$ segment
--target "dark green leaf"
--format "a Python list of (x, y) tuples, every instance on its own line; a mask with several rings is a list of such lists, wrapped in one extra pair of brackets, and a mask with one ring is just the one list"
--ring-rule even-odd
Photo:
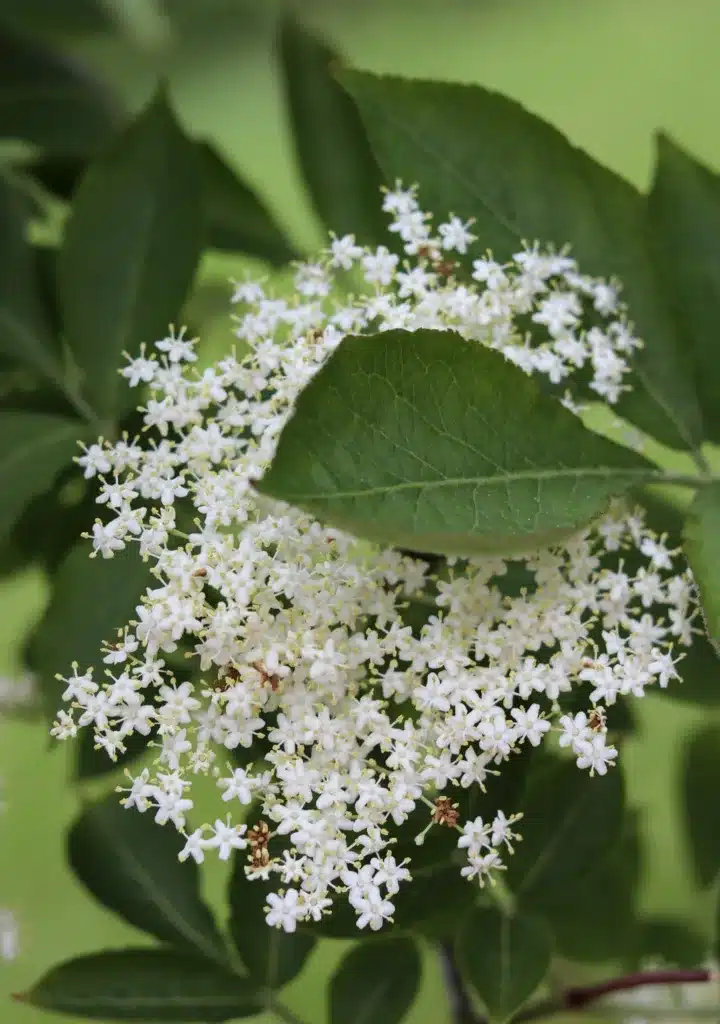
[(720, 871), (720, 803), (717, 799), (718, 786), (720, 782), (720, 725), (713, 724), (705, 727), (690, 737), (684, 746), (682, 772), (682, 807), (687, 838), (696, 881), (702, 886), (710, 886)]
[(694, 636), (690, 648), (679, 647), (676, 651), (676, 655), (682, 655), (676, 666), (681, 679), (673, 681), (665, 690), (653, 691), (669, 699), (709, 707), (720, 705), (720, 662), (711, 644), (704, 634)]
[(8, 533), (32, 498), (50, 488), (55, 478), (77, 452), (77, 442), (84, 430), (78, 421), (40, 413), (0, 412), (0, 537)]
[(166, 949), (143, 948), (95, 953), (67, 961), (52, 969), (31, 989), (18, 998), (24, 1003), (50, 1011), (89, 1019), (184, 1022), (221, 1022), (252, 1016), (263, 1011), (263, 998), (249, 979), (231, 974), (206, 961)]
[(265, 921), (266, 913), (264, 909), (269, 891), (276, 891), (277, 887), (258, 878), (250, 881), (245, 874), (247, 856), (241, 853), (235, 853), (229, 893), (230, 920), (229, 925), (233, 941), (248, 972), (258, 985), (273, 991), (288, 983), (301, 971), (316, 943), (315, 937), (306, 932), (287, 933), (279, 929), (269, 927)]
[(451, 213), (476, 220), (474, 230), (483, 249), (491, 248), (496, 259), (503, 261), (519, 250), (524, 239), (559, 246), (570, 243), (584, 273), (620, 277), (630, 316), (646, 345), (636, 358), (639, 381), (617, 406), (620, 413), (665, 443), (677, 447), (697, 448), (702, 438), (701, 419), (690, 368), (684, 363), (649, 249), (645, 200), (631, 185), (570, 144), (558, 131), (511, 100), (481, 87), (416, 81), (344, 70), (338, 75), (357, 103), (376, 156), (387, 179), (420, 184), (420, 204), (440, 219)]
[(637, 947), (636, 907), (641, 871), (641, 852), (637, 816), (629, 821), (629, 828), (617, 847), (589, 880), (578, 889), (571, 888), (565, 900), (561, 897), (543, 910), (541, 915), (553, 931), (555, 952), (569, 961), (592, 962), (605, 962), (616, 960)]
[(257, 195), (240, 179), (212, 145), (204, 142), (196, 144), (201, 168), (206, 240), (209, 246), (218, 250), (247, 253), (279, 266), (297, 257), (297, 253), (292, 248)]
[(552, 940), (549, 932), (542, 922), (523, 914), (507, 915), (498, 907), (477, 907), (464, 921), (456, 941), (456, 954), (464, 976), (486, 1008), (489, 1019), (494, 1024), (501, 1024), (512, 1016), (532, 994), (543, 979), (550, 965), (552, 950)]
[(376, 243), (386, 236), (387, 223), (381, 211), (381, 188), (383, 180), (373, 156), (357, 111), (353, 103), (333, 76), (331, 68), (339, 59), (334, 51), (302, 28), (292, 16), (285, 16), (280, 24), (279, 51), (286, 100), (301, 169), (316, 211), (326, 227), (340, 235), (351, 232), (363, 243)]
[(344, 957), (331, 979), (329, 991), (329, 1024), (395, 1024), (404, 1020), (417, 994), (421, 976), (421, 960), (415, 943), (410, 938), (398, 938), (381, 942), (358, 945)]
[(151, 811), (141, 815), (136, 809), (126, 809), (120, 804), (118, 794), (113, 792), (102, 800), (86, 807), (68, 834), (68, 859), (73, 872), (99, 902), (128, 922), (166, 942), (224, 964), (228, 962), (225, 946), (210, 912), (199, 896), (199, 871), (194, 861), (179, 862), (178, 855), (185, 844), (183, 837), (172, 827), (163, 827), (155, 824)]
[(704, 621), (708, 637), (720, 657), (720, 483), (713, 483), (698, 490), (692, 503), (685, 525), (684, 537), (686, 554), (699, 589)]
[(135, 354), (142, 342), (149, 344), (166, 335), (170, 323), (176, 321), (193, 278), (201, 249), (202, 223), (201, 192), (197, 153), (178, 125), (164, 96), (160, 94), (89, 170), (77, 192), (59, 260), (60, 299), (68, 343), (85, 376), (85, 392), (89, 402), (103, 416), (115, 416), (123, 402), (119, 372), (124, 352)]
[(627, 958), (626, 963), (633, 970), (653, 960), (683, 968), (692, 968), (701, 966), (707, 959), (709, 942), (681, 921), (659, 918), (646, 918), (638, 923), (635, 934), (635, 946), (634, 955)]
[(650, 222), (654, 232), (665, 288), (696, 370), (696, 382), (707, 439), (720, 442), (720, 344), (717, 333), (717, 324), (720, 317), (720, 177), (661, 134), (658, 138), (655, 175), (649, 199)]
[(295, 414), (283, 431), (274, 461), (258, 487), (264, 493), (300, 506), (324, 520), (367, 538), (419, 551), (467, 555), (488, 552), (510, 554), (560, 541), (602, 513), (609, 499), (654, 473), (645, 459), (586, 430), (577, 418), (502, 355), (450, 332), (421, 331), (388, 331), (375, 336), (346, 338), (298, 398)]
[(150, 580), (149, 570), (140, 558), (137, 548), (128, 548), (110, 560), (89, 557), (89, 547), (82, 542), (70, 552), (59, 568), (54, 579), (50, 603), (43, 618), (32, 635), (27, 652), (28, 664), (39, 677), (45, 706), (50, 715), (54, 716), (60, 704), (63, 685), (54, 678), (58, 672), (69, 673), (72, 662), (77, 662), (82, 670), (101, 661), (101, 643), (114, 640), (115, 631), (125, 625), (133, 613)]
[(83, 729), (75, 743), (76, 754), (75, 759), (75, 778), (79, 781), (101, 778), (115, 772), (119, 772), (131, 762), (142, 755), (146, 750), (151, 736), (146, 737), (139, 733), (133, 733), (125, 741), (125, 752), (118, 755), (115, 762), (108, 757), (107, 751), (102, 748), (96, 748), (96, 741), (91, 729)]
[(523, 907), (541, 909), (563, 900), (597, 872), (618, 843), (625, 828), (623, 776), (619, 768), (611, 768), (605, 776), (593, 776), (577, 768), (573, 760), (548, 759), (541, 769), (531, 775), (524, 795), (522, 827), (523, 840), (508, 860), (507, 881)]
[(63, 370), (58, 343), (52, 333), (50, 320), (44, 307), (41, 286), (33, 251), (26, 238), (26, 208), (24, 200), (0, 176), (0, 352), (62, 387)]
[(23, 140), (62, 155), (86, 155), (96, 152), (107, 140), (117, 126), (120, 118), (117, 105), (104, 86), (75, 58), (63, 56), (18, 35), (3, 29), (0, 33), (0, 137)]

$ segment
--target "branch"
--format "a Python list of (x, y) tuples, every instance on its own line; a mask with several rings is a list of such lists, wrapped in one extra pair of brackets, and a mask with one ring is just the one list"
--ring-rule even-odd
[(453, 1024), (480, 1024), (479, 1019), (475, 1013), (464, 985), (451, 943), (442, 943), (439, 949), (440, 958), (450, 1001)]
[[(712, 980), (714, 972), (704, 969), (668, 969), (634, 973), (591, 985), (568, 988), (557, 995), (528, 1007), (513, 1018), (513, 1024), (533, 1020), (563, 1012), (580, 1009), (596, 1000), (611, 994), (643, 987), (706, 982)], [(475, 1019), (474, 1024), (485, 1024)]]

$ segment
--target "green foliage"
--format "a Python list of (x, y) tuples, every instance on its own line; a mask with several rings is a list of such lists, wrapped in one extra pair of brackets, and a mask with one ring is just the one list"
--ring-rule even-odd
[(689, 737), (685, 745), (681, 781), (682, 810), (693, 870), (698, 884), (704, 887), (711, 885), (720, 871), (720, 807), (716, 797), (718, 780), (720, 776), (720, 725), (710, 724)]
[(36, 262), (26, 234), (28, 214), (27, 204), (20, 194), (0, 178), (0, 353), (62, 389), (64, 373), (58, 339), (53, 336), (48, 316), (42, 302)]
[(685, 528), (685, 546), (689, 562), (699, 589), (707, 635), (720, 657), (720, 483), (714, 483), (700, 489), (696, 494), (687, 518)]
[(550, 966), (552, 951), (552, 937), (541, 921), (523, 913), (512, 913), (495, 906), (478, 907), (465, 920), (459, 932), (456, 943), (456, 954), (466, 980), (482, 1002), (492, 1024), (501, 1024), (510, 1019), (532, 994), (545, 976)]
[(635, 389), (620, 402), (620, 413), (660, 440), (675, 447), (697, 448), (702, 438), (700, 413), (690, 373), (680, 356), (679, 345), (658, 281), (647, 237), (645, 200), (631, 185), (570, 144), (557, 130), (508, 98), (480, 87), (409, 80), (354, 71), (342, 71), (339, 77), (357, 103), (376, 156), (388, 181), (399, 179), (420, 185), (421, 205), (439, 218), (452, 213), (475, 220), (474, 232), (501, 262), (520, 249), (522, 242), (538, 240), (561, 247), (568, 243), (586, 273), (620, 277), (633, 322), (647, 344), (637, 357)]
[(24, 37), (2, 29), (0, 33), (0, 138), (21, 139), (57, 154), (86, 157), (95, 153), (106, 142), (117, 126), (120, 118), (117, 105), (104, 86), (94, 79), (78, 60), (70, 60)]
[(189, 950), (225, 967), (229, 962), (224, 943), (210, 912), (199, 896), (199, 869), (193, 859), (181, 864), (177, 858), (184, 845), (183, 837), (171, 826), (163, 828), (155, 824), (152, 812), (140, 815), (135, 809), (128, 811), (120, 805), (117, 793), (86, 807), (68, 834), (68, 859), (73, 872), (98, 901), (129, 923), (185, 952)]
[(178, 319), (200, 256), (202, 232), (201, 187), (197, 153), (180, 128), (162, 91), (100, 159), (93, 163), (77, 191), (59, 260), (60, 299), (68, 344), (83, 373), (83, 388), (87, 401), (100, 418), (114, 418), (128, 398), (118, 373), (125, 352), (135, 356), (142, 343), (149, 344), (166, 335), (168, 324)]
[(52, 969), (29, 991), (20, 997), (23, 1002), (44, 1009), (104, 1021), (222, 1022), (255, 1015), (262, 1010), (263, 1000), (252, 982), (224, 971), (212, 963), (169, 949), (138, 948), (92, 954), (68, 961)]
[(720, 177), (691, 156), (665, 135), (659, 134), (657, 144), (657, 160), (654, 179), (649, 198), (650, 220), (664, 277), (664, 285), (680, 327), (682, 338), (695, 371), (695, 382), (701, 406), (706, 439), (720, 442), (720, 345), (716, 334), (720, 307)]
[(421, 962), (416, 944), (410, 938), (398, 938), (381, 942), (359, 945), (346, 955), (333, 975), (329, 989), (329, 1024), (399, 1024), (412, 1006), (420, 984)]
[(40, 413), (0, 412), (0, 540), (14, 526), (27, 503), (37, 495), (49, 489), (56, 477), (77, 450), (77, 441), (82, 429), (78, 421)]
[(206, 244), (213, 249), (231, 252), (242, 252), (261, 258), (278, 267), (297, 257), (297, 255), (257, 196), (237, 175), (211, 144), (203, 142), (197, 144), (202, 186)]
[[(293, 417), (283, 431), (275, 459), (259, 486), (261, 492), (303, 507), (321, 519), (371, 539), (419, 551), (449, 554), (514, 553), (561, 540), (600, 515), (609, 499), (654, 473), (644, 458), (588, 432), (573, 415), (500, 354), (449, 332), (423, 331), (387, 331), (377, 336), (346, 338), (301, 394)], [(508, 403), (514, 415), (508, 420)]]
[(375, 243), (386, 238), (386, 221), (381, 211), (379, 199), (383, 179), (374, 159), (358, 114), (352, 102), (331, 73), (340, 59), (333, 50), (304, 29), (292, 15), (281, 19), (278, 42), (278, 51), (286, 100), (300, 167), (315, 210), (327, 229), (339, 234), (352, 233), (362, 242)]
[(572, 760), (547, 759), (530, 775), (521, 808), (523, 840), (509, 859), (506, 880), (522, 908), (539, 911), (567, 898), (585, 884), (602, 865), (616, 847), (625, 830), (625, 806), (624, 783), (621, 768), (613, 768), (604, 776), (592, 776), (585, 772), (580, 772)]
[(636, 969), (651, 960), (672, 964), (682, 968), (694, 968), (706, 961), (708, 953), (708, 944), (706, 940), (683, 922), (663, 917), (648, 917), (639, 921), (635, 930), (635, 944), (634, 955), (628, 957), (626, 962), (629, 969)]
[(113, 633), (131, 617), (150, 579), (149, 572), (135, 548), (119, 552), (112, 559), (90, 558), (88, 545), (81, 543), (70, 552), (60, 566), (54, 578), (50, 602), (44, 616), (30, 639), (27, 655), (28, 664), (38, 674), (44, 705), (48, 714), (54, 717), (59, 706), (62, 687), (55, 678), (58, 672), (69, 673), (72, 662), (77, 662), (81, 671), (97, 663), (101, 643), (113, 639)]
[(315, 946), (317, 938), (303, 930), (288, 934), (282, 930), (268, 927), (265, 922), (266, 913), (264, 909), (269, 891), (275, 891), (275, 887), (260, 879), (249, 880), (244, 869), (249, 862), (245, 853), (239, 851), (235, 854), (228, 896), (230, 914), (229, 927), (233, 942), (250, 976), (264, 989), (275, 991), (289, 982), (300, 972)]

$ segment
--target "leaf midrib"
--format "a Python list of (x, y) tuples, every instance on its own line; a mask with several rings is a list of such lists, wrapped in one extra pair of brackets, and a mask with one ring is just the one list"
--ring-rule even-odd
[(492, 476), (462, 477), (446, 477), (439, 480), (421, 481), (408, 481), (396, 484), (342, 491), (284, 492), (283, 499), (289, 502), (307, 500), (337, 500), (393, 493), (410, 490), (430, 490), (448, 487), (485, 486), (505, 486), (509, 483), (524, 481), (561, 479), (572, 480), (585, 477), (591, 477), (600, 479), (618, 477), (637, 482), (649, 482), (662, 479), (663, 475), (661, 471), (643, 467), (638, 469), (601, 467), (573, 468), (569, 466), (553, 469), (516, 471)]

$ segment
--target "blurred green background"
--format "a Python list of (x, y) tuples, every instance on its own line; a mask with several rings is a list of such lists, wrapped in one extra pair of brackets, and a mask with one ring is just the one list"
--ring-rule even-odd
[[(718, 45), (720, 41), (720, 4), (715, 0), (446, 0), (416, 2), (304, 2), (303, 17), (327, 33), (353, 64), (378, 71), (482, 83), (514, 97), (561, 128), (575, 143), (643, 187), (649, 181), (654, 129), (661, 127), (702, 160), (720, 168)], [(302, 248), (310, 248), (320, 237), (295, 168), (271, 46), (271, 12), (262, 2), (167, 0), (175, 15), (170, 26), (150, 0), (76, 1), (76, 22), (50, 0), (3, 2), (0, 14), (23, 27), (46, 26), (70, 50), (82, 55), (137, 108), (148, 97), (160, 73), (168, 76), (179, 113), (193, 133), (212, 138), (265, 199)], [(0, 1020), (31, 1024), (50, 1017), (6, 1001), (6, 993), (22, 989), (53, 963), (72, 954), (145, 939), (92, 904), (64, 866), (64, 832), (84, 794), (69, 783), (69, 750), (52, 750), (44, 726), (11, 719), (0, 725), (0, 767), (8, 808), (0, 820), (0, 903), (15, 911), (21, 927), (21, 951), (16, 963), (0, 963)], [(644, 809), (648, 866), (643, 901), (647, 909), (671, 914), (706, 928), (705, 899), (691, 884), (677, 818), (677, 750), (684, 733), (711, 713), (647, 697), (640, 709), (642, 729), (623, 752), (633, 799)], [(22, 640), (42, 610), (46, 594), (42, 577), (30, 574), (0, 584), (0, 676), (17, 672)], [(287, 990), (287, 1002), (310, 1024), (325, 1020), (323, 982), (344, 945), (327, 942), (313, 956), (309, 969)], [(415, 1024), (443, 1024), (448, 1013), (437, 967), (431, 961), (411, 1021)], [(204, 268), (208, 278), (221, 280), (238, 271), (237, 261), (215, 259)], [(230, 324), (219, 315), (210, 338), (213, 348), (231, 343)], [(218, 901), (224, 880), (217, 866), (207, 874), (208, 896)], [(99, 26), (114, 20), (117, 29), (112, 38), (89, 30), (100, 8)]]

